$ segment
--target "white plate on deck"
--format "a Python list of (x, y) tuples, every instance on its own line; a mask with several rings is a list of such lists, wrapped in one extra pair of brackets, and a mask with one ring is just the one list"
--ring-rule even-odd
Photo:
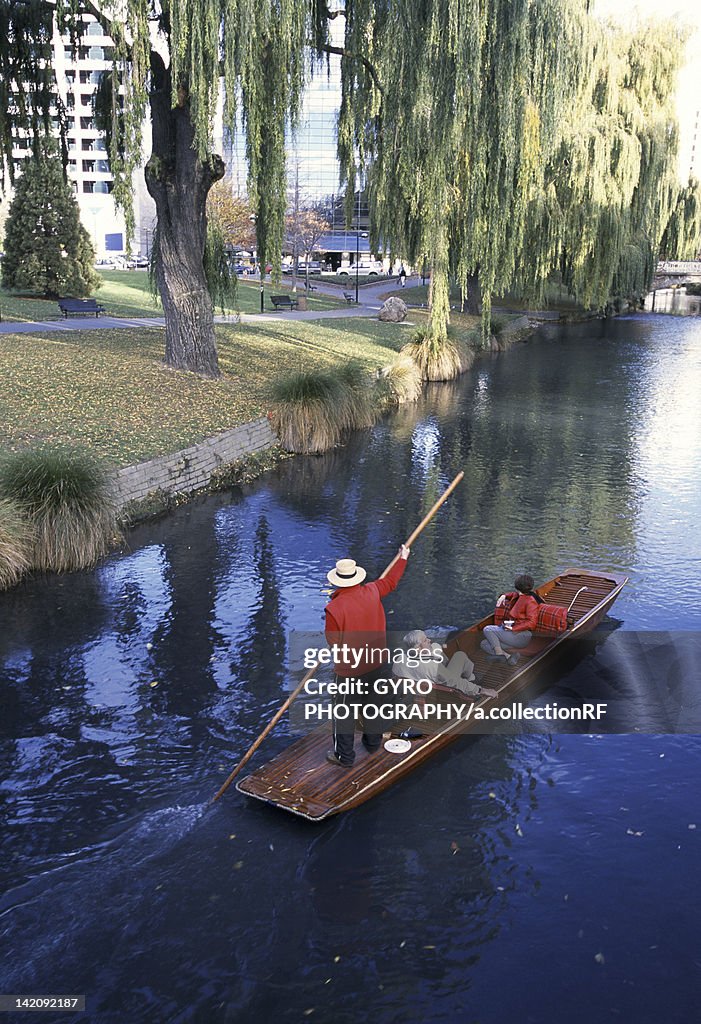
[(389, 752), (398, 754), (408, 752), (411, 748), (411, 744), (409, 740), (396, 738), (387, 740), (384, 744), (384, 748)]

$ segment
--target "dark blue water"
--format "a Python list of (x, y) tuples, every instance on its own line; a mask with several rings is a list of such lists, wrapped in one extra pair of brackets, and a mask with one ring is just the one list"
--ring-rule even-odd
[[(36, 580), (0, 597), (0, 780), (0, 993), (86, 993), (87, 1015), (43, 1015), (42, 1020), (94, 1020), (102, 1023), (394, 1021), (683, 1024), (696, 1019), (701, 983), (698, 937), (701, 816), (697, 779), (701, 741), (697, 735), (649, 735), (648, 696), (665, 687), (688, 710), (699, 706), (698, 654), (701, 496), (701, 324), (643, 316), (546, 332), (504, 355), (484, 360), (455, 385), (434, 387), (425, 399), (326, 457), (289, 460), (245, 491), (200, 501), (129, 535), (129, 548), (90, 573)], [(317, 827), (229, 792), (213, 809), (206, 803), (285, 695), (288, 632), (321, 626), (328, 567), (348, 553), (378, 574), (443, 485), (463, 468), (465, 482), (415, 546), (405, 578), (387, 605), (392, 625), (450, 628), (482, 616), (517, 570), (545, 579), (571, 565), (625, 571), (631, 578), (599, 635), (562, 665), (544, 699), (595, 687), (624, 694), (640, 734), (595, 736), (579, 734), (465, 737), (381, 798)], [(290, 741), (283, 726), (262, 750), (270, 756)]]

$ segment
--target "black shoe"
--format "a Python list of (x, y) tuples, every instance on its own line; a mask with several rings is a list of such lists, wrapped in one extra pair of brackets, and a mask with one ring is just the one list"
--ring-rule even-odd
[(381, 747), (381, 743), (376, 744), (378, 745), (371, 746), (366, 743), (363, 738), (362, 743), (364, 747), (369, 754), (374, 754), (378, 752)]
[(415, 728), (411, 727), (404, 730), (398, 734), (400, 739), (409, 740), (413, 739), (422, 738), (424, 734)]
[(335, 765), (339, 767), (348, 768), (352, 767), (353, 762), (347, 763), (342, 762), (337, 756), (333, 750), (329, 750), (326, 755), (326, 760), (330, 763)]

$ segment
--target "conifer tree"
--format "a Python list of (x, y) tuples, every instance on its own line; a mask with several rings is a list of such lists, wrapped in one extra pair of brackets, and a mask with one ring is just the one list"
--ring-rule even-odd
[(21, 289), (49, 297), (85, 297), (102, 282), (93, 269), (94, 251), (89, 236), (80, 221), (78, 206), (70, 186), (65, 180), (60, 159), (55, 151), (34, 153), (23, 162), (23, 172), (17, 183), (5, 226), (5, 253), (2, 263), (2, 279), (5, 287)]

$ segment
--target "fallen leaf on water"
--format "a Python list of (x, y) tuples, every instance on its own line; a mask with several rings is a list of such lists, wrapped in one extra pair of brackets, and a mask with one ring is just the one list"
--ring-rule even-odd
[(337, 955), (338, 956), (334, 957), (334, 962), (337, 963), (341, 960), (341, 957)]
[(158, 681), (156, 679), (149, 684), (151, 688), (153, 688), (159, 685)]
[(692, 823), (688, 825), (688, 829), (691, 830), (695, 830), (697, 826), (695, 826), (697, 825)]
[(644, 835), (644, 831), (635, 831), (630, 828), (626, 830), (626, 834), (631, 836), (640, 837)]
[(601, 953), (597, 953), (594, 958), (597, 963), (602, 965), (605, 964), (605, 958), (603, 954)]
[(424, 945), (423, 949), (432, 950), (436, 948), (435, 945)]
[(494, 791), (490, 791), (488, 795), (490, 799), (496, 799), (496, 794)]
[(232, 840), (236, 838), (236, 834), (230, 834), (229, 837), (230, 840)]
[(450, 845), (451, 850), (453, 854), (453, 855), (457, 853), (460, 849), (460, 848), (457, 842), (453, 841), (452, 841)]
[(243, 861), (241, 860), (236, 862), (235, 862), (233, 866), (234, 870), (240, 870), (243, 866)]
[(523, 832), (519, 823), (518, 822), (515, 826), (515, 830), (516, 834), (520, 837), (523, 837)]

